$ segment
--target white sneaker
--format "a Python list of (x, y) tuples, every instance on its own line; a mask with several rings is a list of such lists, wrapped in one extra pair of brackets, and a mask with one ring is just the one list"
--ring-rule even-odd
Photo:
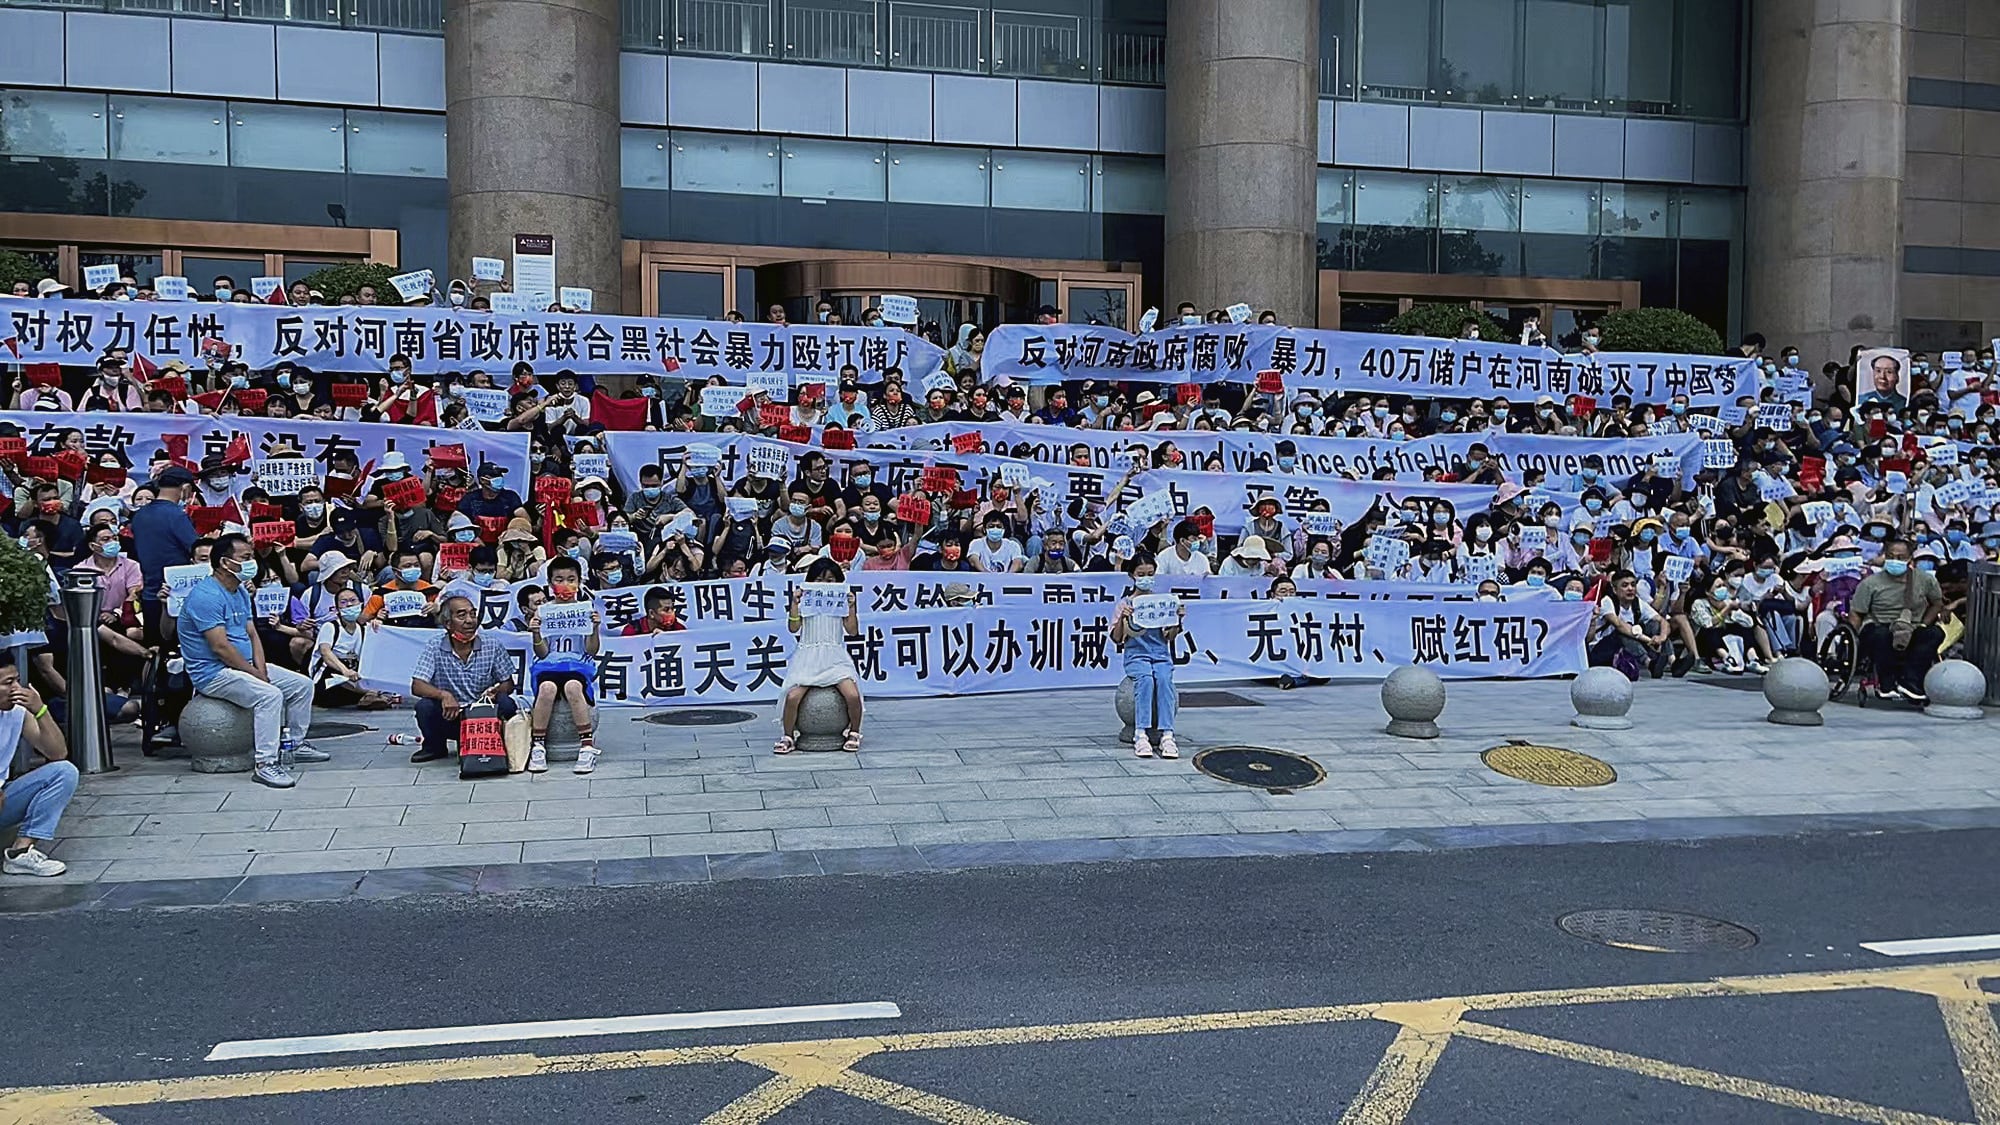
[(288, 790), (296, 785), (296, 776), (277, 763), (257, 764), (253, 773), (253, 780), (269, 787)]
[(592, 746), (585, 746), (580, 749), (572, 771), (577, 774), (589, 774), (593, 772), (601, 752)]
[(1165, 759), (1175, 759), (1179, 757), (1178, 747), (1172, 731), (1162, 732), (1159, 742), (1158, 757)]
[(1135, 734), (1133, 746), (1136, 756), (1142, 758), (1150, 758), (1154, 756), (1153, 749), (1144, 730), (1137, 730)]
[(46, 856), (37, 847), (31, 846), (19, 854), (8, 854), (0, 865), (0, 870), (7, 874), (52, 877), (63, 874), (67, 867), (66, 863)]
[(531, 746), (531, 750), (527, 767), (527, 771), (533, 773), (547, 772), (548, 768), (545, 745), (537, 743)]

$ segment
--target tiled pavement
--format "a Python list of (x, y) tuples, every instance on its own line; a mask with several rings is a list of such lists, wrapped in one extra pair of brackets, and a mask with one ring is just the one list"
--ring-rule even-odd
[[(411, 767), (407, 747), (383, 745), (384, 731), (410, 729), (407, 713), (324, 716), (381, 728), (319, 742), (336, 756), (284, 793), (257, 787), (244, 776), (193, 775), (183, 761), (140, 758), (122, 730), (119, 772), (87, 778), (53, 852), (72, 866), (60, 881), (0, 880), (0, 909), (389, 894), (868, 871), (924, 870), (1001, 863), (1767, 833), (1816, 829), (1957, 827), (2000, 822), (2000, 741), (1991, 725), (1931, 720), (1906, 707), (1830, 707), (1825, 728), (1771, 726), (1760, 693), (1693, 681), (1641, 683), (1630, 732), (1572, 729), (1566, 681), (1452, 683), (1442, 739), (1420, 743), (1383, 735), (1377, 684), (1342, 684), (1283, 692), (1258, 684), (1228, 689), (1256, 706), (1184, 709), (1179, 726), (1184, 753), (1219, 744), (1256, 744), (1308, 754), (1328, 771), (1324, 785), (1284, 795), (1230, 785), (1196, 774), (1189, 761), (1136, 760), (1119, 741), (1108, 690), (878, 702), (870, 707), (867, 749), (858, 754), (771, 755), (772, 708), (732, 725), (656, 726), (639, 709), (606, 710), (598, 725), (606, 757), (587, 779), (566, 771), (463, 783), (447, 763)], [(1611, 786), (1574, 790), (1537, 787), (1486, 770), (1478, 753), (1512, 738), (1573, 748), (1610, 761), (1620, 776)]]

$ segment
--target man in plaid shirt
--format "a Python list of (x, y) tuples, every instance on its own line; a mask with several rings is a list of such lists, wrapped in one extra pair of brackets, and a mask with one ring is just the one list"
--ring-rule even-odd
[(462, 594), (444, 598), (443, 612), (446, 629), (424, 645), (413, 671), (411, 690), (423, 743), (410, 759), (415, 764), (442, 759), (447, 756), (447, 742), (456, 739), (466, 704), (491, 699), (503, 723), (517, 711), (514, 701), (515, 666), (513, 657), (498, 639), (480, 629), (477, 606)]

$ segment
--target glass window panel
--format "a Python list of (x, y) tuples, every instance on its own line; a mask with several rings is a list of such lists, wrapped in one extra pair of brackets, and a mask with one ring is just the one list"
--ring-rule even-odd
[(221, 165), (227, 162), (227, 140), (223, 103), (188, 99), (143, 98), (120, 95), (111, 98), (110, 149), (112, 160), (210, 165)]
[(1606, 238), (1668, 238), (1669, 189), (1607, 183), (1604, 187), (1600, 230)]
[(1319, 167), (1317, 178), (1317, 223), (1325, 225), (1341, 225), (1351, 221), (1353, 210), (1353, 173)]
[(1449, 230), (1516, 231), (1520, 229), (1520, 181), (1511, 178), (1446, 176), (1442, 178), (1440, 201), (1440, 227)]
[(1571, 181), (1529, 180), (1523, 182), (1521, 210), (1523, 231), (1534, 233), (1590, 235), (1598, 232), (1599, 186), (1596, 182)]
[(1431, 53), (1430, 8), (1429, 0), (1363, 0), (1359, 19), (1358, 72), (1361, 96), (1422, 101), (1429, 94)]
[(347, 114), (347, 143), (349, 170), (354, 173), (414, 177), (441, 178), (446, 175), (445, 118), (439, 115), (350, 110)]
[[(1739, 0), (1683, 0), (1682, 35), (1678, 53), (1679, 77), (1679, 111), (1689, 116), (1736, 120), (1740, 115), (1738, 92), (1739, 73), (1738, 50), (1743, 33)], [(1993, 0), (1973, 0), (1977, 3), (1990, 4)]]
[(265, 263), (261, 257), (252, 258), (201, 257), (183, 255), (180, 268), (191, 289), (202, 295), (211, 295), (214, 282), (218, 277), (229, 277), (237, 288), (248, 292), (251, 278), (265, 274)]
[(80, 249), (78, 256), (79, 268), (113, 263), (121, 268), (120, 276), (132, 278), (134, 282), (149, 281), (163, 272), (162, 256), (158, 252)]
[(888, 199), (893, 202), (952, 206), (987, 207), (989, 199), (990, 160), (988, 150), (929, 146), (889, 146)]
[(1098, 189), (1095, 209), (1101, 212), (1162, 215), (1165, 211), (1166, 191), (1164, 162), (1159, 159), (1108, 156), (1099, 158)]
[(778, 194), (778, 142), (772, 138), (749, 136), (734, 136), (676, 131), (672, 133), (670, 168), (672, 187), (676, 190), (729, 194), (774, 196)]
[(1109, 288), (1070, 286), (1067, 291), (1065, 313), (1068, 323), (1104, 325), (1122, 329), (1128, 326), (1127, 290), (1123, 287)]
[(0, 152), (10, 155), (106, 159), (107, 152), (106, 98), (102, 95), (69, 92), (12, 90), (0, 94)]
[(1632, 109), (1663, 114), (1671, 111), (1673, 100), (1672, 52), (1667, 48), (1674, 40), (1674, 0), (1608, 0), (1604, 16), (1604, 94), (1609, 110)]
[(1355, 185), (1353, 214), (1355, 223), (1370, 226), (1395, 226), (1428, 228), (1436, 226), (1436, 194), (1437, 180), (1436, 176), (1379, 172), (1358, 172), (1354, 174)]
[(1678, 200), (1679, 210), (1679, 225), (1677, 236), (1684, 239), (1729, 240), (1736, 238), (1741, 198), (1740, 193), (1724, 190), (1681, 189)]
[(338, 172), (344, 169), (344, 118), (341, 110), (301, 106), (246, 103), (230, 103), (230, 161), (232, 166), (299, 171)]
[(884, 200), (886, 192), (884, 152), (882, 146), (850, 142), (801, 140), (787, 137), (783, 142), (782, 194), (788, 197), (877, 201)]
[(287, 287), (321, 270), (340, 263), (332, 261), (319, 261), (289, 256), (285, 257), (283, 273)]
[(1090, 158), (1064, 154), (1009, 151), (996, 152), (992, 194), (994, 207), (1030, 210), (1088, 211), (1090, 207)]
[(718, 271), (660, 269), (656, 275), (659, 316), (689, 316), (719, 319), (724, 311), (724, 275)]
[[(1514, 3), (1491, 0), (1443, 0), (1441, 35), (1442, 53), (1437, 81), (1439, 100), (1494, 105), (1514, 104), (1519, 91), (1516, 76), (1516, 16)], [(1560, 49), (1548, 44), (1543, 49)]]
[(666, 190), (669, 186), (667, 145), (670, 135), (664, 130), (625, 128), (620, 131), (621, 151), (621, 187), (628, 188)]
[(1603, 0), (1525, 0), (1525, 41), (1532, 46), (1525, 54), (1523, 103), (1537, 108), (1585, 111), (1599, 108), (1599, 68), (1603, 61)]

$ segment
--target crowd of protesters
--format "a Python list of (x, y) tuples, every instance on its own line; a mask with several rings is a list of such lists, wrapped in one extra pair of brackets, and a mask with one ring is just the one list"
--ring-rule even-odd
[[(1373, 394), (1265, 394), (1223, 383), (1184, 396), (1161, 384), (1094, 382), (1023, 386), (983, 374), (984, 332), (966, 324), (940, 342), (952, 384), (911, 385), (894, 368), (867, 384), (851, 368), (826, 392), (784, 405), (747, 393), (733, 417), (704, 416), (699, 382), (665, 371), (635, 372), (615, 394), (566, 369), (418, 373), (400, 355), (375, 375), (247, 366), (219, 356), (197, 369), (110, 351), (89, 371), (23, 370), (7, 405), (19, 411), (246, 414), (472, 428), (464, 389), (506, 389), (507, 414), (483, 428), (531, 435), (531, 481), (494, 462), (414, 465), (394, 452), (369, 465), (337, 452), (296, 496), (272, 496), (254, 483), (244, 457), (178, 461), (165, 451), (130, 467), (68, 430), (53, 445), (64, 460), (3, 458), (7, 530), (59, 580), (80, 567), (99, 576), (107, 717), (130, 723), (180, 675), (191, 689), (253, 709), (259, 726), (258, 781), (289, 787), (294, 763), (326, 760), (303, 740), (307, 705), (382, 709), (402, 700), (361, 684), (361, 655), (380, 624), (439, 630), (413, 693), (426, 736), (413, 761), (435, 760), (467, 703), (513, 690), (464, 607), (498, 589), (515, 602), (507, 627), (534, 635), (533, 769), (547, 769), (542, 743), (557, 704), (574, 708), (587, 773), (599, 757), (587, 727), (594, 646), (540, 635), (542, 605), (624, 588), (644, 589), (643, 615), (617, 628), (628, 636), (688, 628), (666, 583), (780, 573), (836, 575), (855, 569), (1025, 573), (1128, 572), (1147, 589), (1156, 574), (1267, 577), (1280, 597), (1307, 579), (1476, 584), (1479, 598), (1544, 597), (1593, 602), (1589, 660), (1637, 676), (1757, 674), (1782, 655), (1810, 654), (1844, 622), (1856, 633), (1880, 695), (1920, 701), (1924, 671), (1962, 638), (1968, 563), (2000, 558), (2000, 516), (1989, 504), (2000, 476), (1992, 347), (1967, 346), (1949, 372), (1914, 354), (1909, 394), (1855, 396), (1854, 356), (1819, 367), (1815, 395), (1781, 426), (1758, 425), (1757, 413), (1715, 428), (1735, 446), (1735, 463), (1684, 476), (1652, 467), (1616, 480), (1591, 456), (1568, 481), (1504, 472), (1483, 442), (1424, 478), (1496, 486), (1494, 504), (1479, 511), (1373, 509), (1350, 525), (1311, 535), (1274, 500), (1256, 505), (1242, 534), (1217, 536), (1212, 512), (1186, 512), (1145, 527), (1117, 528), (1115, 502), (1044, 505), (1037, 491), (992, 482), (938, 491), (914, 521), (872, 466), (804, 451), (788, 481), (690, 464), (642, 467), (633, 486), (573, 469), (579, 457), (603, 453), (606, 428), (761, 435), (878, 431), (934, 423), (1014, 423), (1131, 434), (1151, 466), (1222, 472), (1224, 466), (1173, 444), (1173, 431), (1249, 430), (1279, 439), (1248, 471), (1298, 473), (1298, 437), (1416, 440), (1436, 434), (1637, 437), (1691, 429), (1689, 401), (1470, 400)], [(62, 609), (52, 593), (46, 644), (33, 649), (27, 682), (0, 689), (24, 715), (66, 706)], [(1160, 752), (1173, 755), (1169, 649), (1121, 614), (1116, 635), (1163, 724)], [(1750, 335), (1738, 350), (1764, 368), (1766, 390), (1806, 358)], [(172, 615), (163, 575), (193, 562), (214, 574)], [(1365, 548), (1381, 534), (1405, 539), (1408, 558), (1384, 570)], [(272, 303), (375, 303), (369, 288), (333, 301), (296, 284)], [(275, 582), (289, 590), (283, 612), (258, 615), (250, 591)], [(86, 297), (145, 300), (153, 295), (128, 279)], [(204, 300), (252, 300), (231, 278), (219, 277)], [(456, 281), (441, 299), (476, 311), (487, 301)], [(249, 525), (278, 518), (293, 525), (287, 537), (252, 539)], [(53, 300), (71, 294), (52, 279), (14, 292)], [(422, 482), (422, 504), (389, 501), (405, 478)], [(568, 480), (568, 497), (538, 497), (539, 479)], [(1169, 324), (1224, 320), (1183, 305)], [(836, 640), (816, 622), (805, 637), (831, 653)], [(1546, 499), (1550, 490), (1581, 495), (1573, 511)], [(1586, 327), (1574, 350), (1595, 351), (1600, 340)], [(858, 695), (850, 741), (859, 746)]]

